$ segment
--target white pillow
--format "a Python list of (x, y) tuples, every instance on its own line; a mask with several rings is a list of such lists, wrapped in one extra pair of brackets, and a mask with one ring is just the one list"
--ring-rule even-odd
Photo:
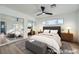
[(49, 30), (44, 30), (44, 33), (49, 33)]
[(51, 30), (50, 33), (55, 34), (59, 33), (58, 32), (58, 30)]
[(31, 30), (32, 29), (27, 29), (27, 33), (29, 33)]

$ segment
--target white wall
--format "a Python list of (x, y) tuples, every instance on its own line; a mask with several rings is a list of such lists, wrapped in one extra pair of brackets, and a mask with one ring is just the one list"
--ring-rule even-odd
[[(78, 34), (77, 31), (77, 27), (78, 29), (77, 24), (77, 12), (71, 12), (73, 13), (69, 13), (60, 15), (50, 17), (38, 19), (41, 20), (47, 20), (55, 18), (63, 18), (64, 19), (64, 23), (65, 24), (61, 25), (62, 29), (64, 29), (64, 32), (66, 30), (67, 32), (66, 27), (70, 26), (68, 27), (72, 27), (71, 28), (70, 32), (73, 33), (74, 37), (74, 41), (78, 42), (77, 41), (79, 42), (77, 34)], [(42, 26), (41, 24), (40, 26)]]
[[(77, 15), (78, 15), (77, 17), (78, 18), (78, 20), (77, 20), (77, 32), (78, 32), (78, 40), (79, 40), (79, 11), (77, 12)], [(78, 41), (79, 42), (79, 41)]]

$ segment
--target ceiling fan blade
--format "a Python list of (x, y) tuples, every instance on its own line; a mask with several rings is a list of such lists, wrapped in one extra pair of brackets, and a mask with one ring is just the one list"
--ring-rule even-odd
[(44, 14), (53, 15), (53, 13), (52, 13), (46, 13)]
[(45, 8), (46, 7), (42, 6), (41, 7), (42, 12), (44, 12)]
[(36, 15), (38, 16), (42, 14), (43, 13), (39, 13), (39, 14)]
[(37, 14), (37, 16), (38, 16), (44, 13), (44, 14), (53, 15), (53, 13), (48, 13), (44, 11), (45, 9), (45, 7), (43, 6), (41, 6), (42, 13)]
[(52, 8), (56, 7), (56, 4), (53, 4), (49, 6), (53, 7)]

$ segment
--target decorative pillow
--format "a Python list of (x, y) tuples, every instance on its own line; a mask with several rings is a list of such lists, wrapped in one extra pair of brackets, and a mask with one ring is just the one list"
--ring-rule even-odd
[(51, 30), (50, 33), (55, 34), (59, 33), (58, 32), (58, 30)]
[(49, 30), (44, 30), (44, 33), (49, 33)]
[(27, 33), (29, 33), (31, 30), (32, 29), (27, 29)]

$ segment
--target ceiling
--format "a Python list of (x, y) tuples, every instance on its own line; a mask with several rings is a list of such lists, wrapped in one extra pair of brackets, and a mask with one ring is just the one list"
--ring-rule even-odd
[[(38, 17), (45, 17), (49, 15), (43, 15), (37, 16), (35, 15), (41, 12), (41, 7), (40, 9), (41, 5), (41, 4), (3, 4), (5, 5), (1, 5), (9, 8), (10, 8), (14, 10), (19, 11), (23, 13), (27, 14), (31, 16)], [(42, 4), (42, 5), (46, 7), (45, 11), (50, 12), (51, 12), (55, 15), (66, 13), (73, 12), (79, 9), (78, 5), (79, 6), (78, 4), (56, 4), (56, 7), (53, 8), (49, 5), (51, 4)]]

